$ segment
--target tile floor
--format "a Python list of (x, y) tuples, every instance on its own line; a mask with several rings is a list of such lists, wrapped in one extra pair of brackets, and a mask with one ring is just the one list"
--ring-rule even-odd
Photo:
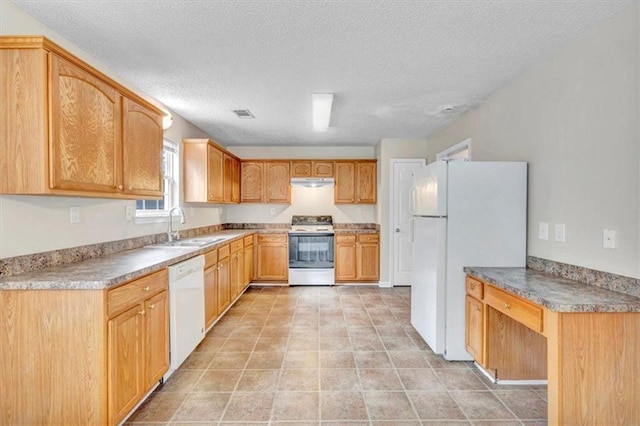
[(498, 387), (483, 378), (472, 363), (446, 361), (434, 354), (410, 325), (410, 288), (383, 289), (376, 287), (251, 287), (213, 328), (202, 343), (164, 385), (160, 386), (128, 420), (127, 424), (216, 425), (411, 425), (546, 425), (546, 391), (544, 387)]

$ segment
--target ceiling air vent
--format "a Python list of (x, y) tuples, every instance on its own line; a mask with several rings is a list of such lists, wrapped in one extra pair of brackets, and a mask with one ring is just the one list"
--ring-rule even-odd
[(247, 109), (239, 109), (237, 110), (232, 110), (237, 116), (238, 118), (243, 119), (251, 119), (255, 118), (253, 114)]

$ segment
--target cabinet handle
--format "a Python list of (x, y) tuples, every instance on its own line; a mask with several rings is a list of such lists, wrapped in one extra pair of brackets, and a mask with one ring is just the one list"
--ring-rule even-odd
[(149, 307), (149, 309), (154, 309), (155, 308), (155, 304), (151, 304), (147, 307)]
[(148, 286), (144, 287), (144, 291), (147, 292), (151, 291), (150, 290), (150, 288), (151, 287)]
[(137, 313), (137, 314), (143, 316), (145, 315), (145, 310), (142, 310)]
[(475, 308), (474, 306), (475, 310), (479, 312), (481, 310), (479, 306), (475, 306)]
[(118, 189), (122, 190), (123, 189), (123, 185), (118, 185)]
[(510, 304), (506, 303), (505, 302), (503, 306), (505, 309), (509, 309), (511, 308)]

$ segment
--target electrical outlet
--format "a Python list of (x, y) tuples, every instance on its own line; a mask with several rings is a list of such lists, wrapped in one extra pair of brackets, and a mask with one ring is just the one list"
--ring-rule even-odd
[(564, 242), (566, 241), (565, 230), (565, 225), (563, 224), (556, 224), (555, 227), (555, 241), (558, 242)]
[(548, 240), (549, 232), (549, 227), (548, 223), (543, 222), (539, 222), (539, 239), (544, 240)]
[(271, 216), (275, 216), (276, 212), (276, 209), (273, 207), (271, 207), (270, 210), (270, 214)]
[(606, 227), (603, 231), (603, 248), (615, 249), (617, 248), (616, 244), (616, 231), (612, 229), (608, 229)]
[(131, 206), (125, 206), (125, 220), (127, 221), (131, 221), (133, 217), (133, 210)]
[(79, 207), (75, 206), (69, 208), (70, 222), (72, 224), (79, 223), (80, 221), (80, 214)]

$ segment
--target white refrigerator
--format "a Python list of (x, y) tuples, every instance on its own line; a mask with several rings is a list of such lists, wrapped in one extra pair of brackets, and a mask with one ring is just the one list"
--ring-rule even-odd
[(411, 306), (411, 323), (435, 353), (443, 355), (446, 360), (473, 360), (465, 348), (465, 266), (523, 267), (526, 263), (527, 167), (526, 162), (487, 162), (437, 161), (429, 164), (415, 175), (411, 196), (413, 259)]

